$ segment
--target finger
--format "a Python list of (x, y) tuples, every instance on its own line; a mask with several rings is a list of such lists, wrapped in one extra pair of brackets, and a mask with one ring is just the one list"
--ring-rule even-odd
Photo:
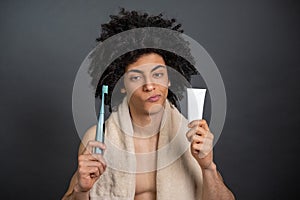
[(203, 143), (204, 139), (204, 137), (202, 136), (200, 136), (196, 134), (192, 136), (192, 142), (197, 143)]
[(104, 173), (104, 172), (106, 168), (106, 167), (102, 165), (102, 164), (98, 162), (98, 164), (95, 164), (95, 161), (93, 164), (89, 163), (88, 162), (88, 166), (84, 166), (83, 168), (83, 166), (79, 167), (78, 171), (81, 178), (82, 177), (87, 177), (94, 178), (99, 176)]
[(199, 126), (197, 126), (192, 129), (195, 129), (195, 134), (201, 136), (205, 137), (208, 133), (208, 131), (203, 128)]
[(104, 167), (106, 167), (107, 163), (106, 165), (106, 162), (104, 158), (101, 154), (93, 154), (92, 156), (96, 157), (99, 162), (101, 162)]
[(196, 131), (196, 127), (193, 128), (191, 128), (188, 132), (187, 130), (186, 136), (189, 142), (193, 141), (192, 140), (192, 138), (195, 134), (196, 136), (197, 129)]
[(101, 176), (104, 172), (106, 168), (107, 167), (105, 167), (102, 165), (98, 168)]
[(194, 143), (191, 146), (191, 151), (195, 156), (196, 154), (199, 158), (203, 158), (207, 156), (212, 150), (212, 149), (211, 145), (208, 145), (204, 143), (198, 143), (200, 144)]
[(97, 177), (101, 174), (100, 173), (99, 167), (88, 167), (87, 169), (87, 173), (88, 173), (90, 177)]
[(90, 177), (93, 178), (99, 177), (101, 175), (99, 170), (98, 170), (94, 173), (90, 174)]
[(101, 164), (102, 165), (106, 167), (106, 162), (102, 155), (98, 154), (82, 154), (84, 155), (80, 155), (78, 159), (78, 163), (81, 165), (86, 166), (92, 166), (99, 165), (100, 162)]
[(204, 128), (206, 131), (210, 131), (209, 128), (208, 124), (206, 120), (202, 119), (200, 123), (200, 126)]
[(101, 162), (97, 161), (83, 161), (79, 163), (79, 167), (84, 168), (93, 167), (97, 167), (104, 166)]
[(209, 131), (209, 127), (206, 121), (207, 120), (202, 119), (200, 120), (194, 120), (188, 124), (188, 127), (191, 128), (197, 126), (203, 127), (205, 130)]
[(87, 178), (90, 177), (90, 174), (96, 174), (96, 173), (98, 169), (98, 167), (79, 167), (78, 169), (78, 173), (79, 177), (83, 178)]
[(105, 144), (98, 141), (92, 140), (90, 140), (87, 145), (87, 147), (86, 147), (89, 152), (93, 152), (93, 150), (96, 146), (97, 147), (101, 149), (104, 150), (106, 149), (106, 145)]
[(195, 143), (190, 144), (192, 145), (192, 149), (195, 150), (196, 150), (200, 151), (203, 144), (194, 142)]
[(104, 150), (106, 149), (106, 145), (98, 141), (92, 140), (90, 140), (87, 144), (85, 151), (84, 150), (83, 154), (89, 154), (93, 153), (93, 149), (96, 147), (100, 148), (100, 149)]
[(195, 126), (198, 126), (201, 120), (195, 120), (191, 121), (188, 125), (189, 128), (191, 128)]
[(98, 177), (102, 174), (101, 171), (103, 171), (103, 166), (102, 168), (100, 167), (88, 167), (86, 168), (85, 168), (81, 170), (78, 171), (81, 173), (79, 173), (81, 177), (97, 178)]
[(199, 126), (195, 127), (196, 129), (196, 134), (200, 136), (204, 136), (205, 137), (208, 133), (208, 131), (203, 128)]
[(197, 150), (204, 151), (211, 150), (213, 145), (213, 139), (212, 137), (208, 137), (194, 136), (192, 143), (191, 142), (192, 148), (196, 148)]
[[(91, 161), (98, 162), (96, 163), (101, 163), (101, 166), (102, 164), (105, 168), (106, 166), (107, 165), (105, 160), (102, 155), (98, 154), (92, 154), (94, 155), (90, 155), (90, 157)], [(97, 165), (99, 164), (93, 163)]]
[(95, 161), (99, 162), (99, 159), (95, 156), (91, 154), (83, 154), (79, 156), (78, 159), (79, 163), (81, 161), (85, 162), (86, 161)]
[(202, 144), (192, 143), (191, 146), (191, 150), (193, 154), (199, 154), (200, 150)]
[(98, 177), (102, 174), (98, 169), (95, 174), (96, 176), (97, 177)]
[(213, 140), (214, 138), (213, 132), (212, 134), (210, 131), (208, 131), (206, 137), (209, 139)]
[(204, 136), (208, 134), (208, 131), (207, 131), (203, 128), (199, 126), (195, 126), (189, 130), (186, 134), (186, 136), (188, 140), (189, 141), (191, 142), (194, 135)]
[(100, 176), (105, 172), (106, 168), (107, 167), (103, 165), (99, 165), (101, 166), (98, 166), (98, 170), (94, 173), (90, 174), (91, 179), (92, 178), (95, 178)]

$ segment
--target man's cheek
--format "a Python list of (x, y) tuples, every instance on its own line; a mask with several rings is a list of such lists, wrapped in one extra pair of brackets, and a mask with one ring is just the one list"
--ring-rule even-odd
[(135, 84), (131, 84), (127, 85), (126, 89), (127, 95), (131, 95), (130, 96), (139, 91), (142, 87), (142, 86)]

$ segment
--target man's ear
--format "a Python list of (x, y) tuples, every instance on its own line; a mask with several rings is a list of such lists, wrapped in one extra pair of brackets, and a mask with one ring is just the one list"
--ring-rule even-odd
[(171, 85), (170, 81), (168, 81), (168, 87), (172, 86)]
[(121, 88), (120, 92), (123, 94), (127, 93), (126, 92), (126, 89), (125, 88)]

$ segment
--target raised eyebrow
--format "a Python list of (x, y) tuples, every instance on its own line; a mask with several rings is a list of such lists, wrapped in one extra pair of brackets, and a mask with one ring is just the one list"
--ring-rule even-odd
[(160, 68), (167, 68), (163, 65), (158, 65), (154, 67), (151, 71), (152, 72)]

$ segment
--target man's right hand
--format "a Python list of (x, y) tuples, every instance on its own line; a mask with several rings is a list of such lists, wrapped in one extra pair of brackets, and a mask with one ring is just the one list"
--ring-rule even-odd
[(86, 147), (82, 154), (78, 156), (78, 169), (77, 174), (78, 182), (74, 189), (77, 192), (87, 192), (92, 188), (94, 184), (104, 172), (106, 168), (106, 163), (102, 155), (93, 153), (93, 149), (96, 147), (101, 148), (99, 149), (105, 150), (105, 144), (102, 143), (94, 140), (92, 140), (88, 142)]

